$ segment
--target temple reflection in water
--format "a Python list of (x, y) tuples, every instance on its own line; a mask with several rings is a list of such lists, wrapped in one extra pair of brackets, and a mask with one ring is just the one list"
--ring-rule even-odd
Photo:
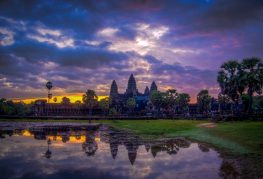
[[(0, 148), (0, 172), (4, 172), (6, 167), (14, 165), (21, 168), (21, 164), (17, 163), (17, 155), (20, 156), (23, 152), (25, 163), (32, 161), (31, 167), (44, 168), (46, 173), (42, 173), (40, 178), (50, 174), (50, 166), (55, 163), (53, 170), (60, 172), (75, 170), (81, 171), (79, 175), (86, 175), (85, 171), (90, 169), (95, 167), (96, 170), (106, 172), (105, 176), (95, 173), (97, 178), (113, 175), (117, 178), (151, 178), (151, 175), (169, 178), (173, 178), (175, 173), (181, 178), (189, 178), (197, 176), (201, 178), (208, 176), (212, 178), (235, 178), (239, 176), (239, 173), (232, 163), (222, 157), (214, 150), (201, 143), (194, 142), (181, 138), (169, 138), (155, 139), (142, 137), (129, 132), (121, 131), (105, 125), (63, 125), (50, 126), (46, 125), (40, 125), (23, 127), (9, 127), (11, 126), (0, 127), (0, 141), (2, 145)], [(1, 161), (4, 161), (5, 157), (9, 157), (11, 150), (13, 157), (12, 162), (7, 165), (1, 165)], [(23, 173), (32, 172), (30, 168), (25, 168)], [(8, 176), (13, 176), (12, 172), (4, 175)], [(74, 167), (68, 169), (69, 163)], [(54, 167), (59, 165), (62, 169)], [(87, 167), (84, 171), (83, 165)], [(14, 173), (20, 173), (15, 170)], [(39, 166), (35, 165), (40, 162)]]
[[(128, 154), (128, 158), (131, 164), (133, 165), (136, 159), (137, 151), (140, 146), (144, 146), (146, 151), (151, 153), (154, 159), (159, 152), (165, 152), (171, 155), (176, 154), (180, 148), (187, 148), (190, 146), (190, 142), (188, 140), (181, 138), (171, 139), (167, 139), (155, 140), (142, 138), (136, 135), (126, 132), (122, 131), (118, 131), (112, 128), (105, 126), (82, 127), (62, 126), (53, 127), (51, 126), (44, 126), (40, 127), (31, 127), (25, 130), (23, 129), (18, 129), (10, 130), (6, 129), (1, 131), (1, 135), (2, 139), (6, 135), (10, 136), (15, 135), (29, 137), (33, 138), (37, 140), (47, 140), (47, 150), (45, 153), (46, 158), (52, 158), (52, 143), (56, 142), (67, 143), (74, 143), (79, 146), (88, 157), (96, 155), (96, 151), (98, 150), (98, 142), (102, 142), (108, 144), (110, 149), (111, 155), (114, 160), (118, 154), (118, 150), (119, 146), (125, 146)], [(202, 151), (209, 150), (205, 146), (199, 145), (199, 147)]]

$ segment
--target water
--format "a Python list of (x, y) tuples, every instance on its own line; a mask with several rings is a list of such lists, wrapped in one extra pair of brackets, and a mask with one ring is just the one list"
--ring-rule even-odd
[(33, 123), (1, 123), (0, 128), (0, 178), (83, 178), (112, 178), (116, 179), (121, 178), (195, 178), (208, 178), (235, 177), (238, 175), (233, 166), (225, 161), (217, 151), (204, 145), (181, 138), (167, 139), (150, 139), (122, 131), (118, 131), (108, 126), (100, 125), (95, 125), (89, 126), (81, 124), (57, 124)]

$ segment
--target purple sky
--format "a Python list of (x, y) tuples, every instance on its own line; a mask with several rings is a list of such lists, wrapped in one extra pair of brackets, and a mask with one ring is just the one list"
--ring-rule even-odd
[(146, 0), (134, 1), (118, 0), (100, 1), (96, 0), (92, 1), (10, 1), (0, 1), (0, 97), (11, 98), (18, 98), (41, 97), (46, 96), (45, 83), (50, 79), (54, 85), (54, 95), (61, 95), (77, 93), (83, 93), (87, 88), (94, 89), (100, 95), (108, 95), (111, 82), (116, 79), (120, 92), (124, 92), (130, 73), (134, 74), (138, 84), (139, 91), (143, 91), (145, 87), (155, 80), (161, 91), (170, 88), (174, 88), (181, 92), (188, 92), (194, 98), (201, 89), (208, 89), (215, 97), (218, 92), (218, 85), (216, 79), (218, 69), (223, 62), (232, 59), (240, 60), (246, 57), (256, 56), (262, 58), (263, 54), (263, 0), (188, 0), (154, 1)]

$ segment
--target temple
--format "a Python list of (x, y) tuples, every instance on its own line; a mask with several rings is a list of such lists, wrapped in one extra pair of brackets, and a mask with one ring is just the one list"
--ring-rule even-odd
[(129, 78), (126, 91), (122, 94), (118, 92), (118, 86), (115, 80), (112, 82), (110, 90), (110, 95), (109, 95), (111, 103), (111, 107), (115, 107), (118, 111), (128, 110), (125, 107), (128, 99), (130, 98), (134, 98), (136, 102), (136, 105), (135, 110), (141, 110), (145, 109), (149, 101), (151, 92), (155, 90), (158, 90), (158, 88), (155, 82), (153, 81), (150, 87), (146, 86), (144, 93), (140, 93), (137, 88), (137, 86), (135, 78), (133, 74), (131, 74)]

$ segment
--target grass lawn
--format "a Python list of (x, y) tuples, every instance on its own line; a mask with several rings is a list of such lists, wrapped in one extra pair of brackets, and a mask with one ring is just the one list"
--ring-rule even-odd
[(238, 162), (242, 169), (243, 173), (250, 172), (247, 176), (251, 176), (251, 173), (255, 173), (255, 176), (263, 176), (263, 122), (246, 121), (230, 122), (225, 122), (217, 123), (215, 127), (211, 128), (201, 127), (199, 126), (205, 123), (209, 123), (207, 121), (183, 120), (152, 120), (148, 121), (105, 121), (118, 128), (126, 129), (131, 130), (139, 134), (146, 135), (150, 135), (156, 137), (163, 137), (161, 136), (169, 137), (182, 136), (187, 138), (196, 140), (207, 143), (213, 146), (218, 149), (224, 154), (238, 160)]
[(240, 154), (255, 153), (263, 155), (263, 122), (254, 122), (250, 121), (242, 122), (227, 122), (217, 123), (215, 127), (211, 128), (199, 127), (199, 125), (203, 123), (207, 123), (209, 121), (183, 120), (121, 120), (116, 121), (102, 121), (108, 123), (113, 126), (119, 128), (131, 130), (139, 134), (145, 135), (149, 135), (157, 137), (170, 137), (183, 136), (192, 139), (198, 140), (204, 142), (209, 143), (216, 147), (235, 154)]

